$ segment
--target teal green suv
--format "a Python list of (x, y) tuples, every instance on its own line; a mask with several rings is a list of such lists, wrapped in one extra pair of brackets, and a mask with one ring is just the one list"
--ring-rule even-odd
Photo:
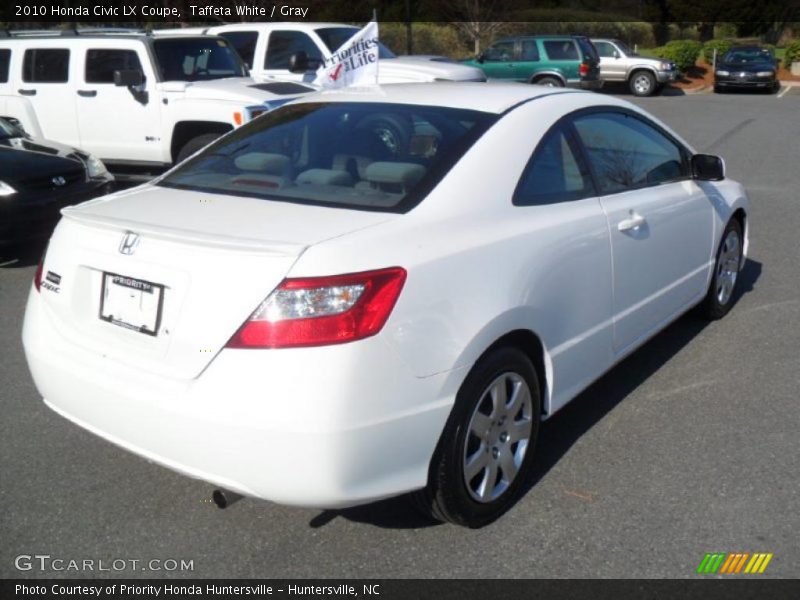
[(489, 79), (513, 80), (555, 87), (571, 87), (585, 89), (599, 89), (602, 85), (599, 66), (600, 59), (596, 49), (588, 38), (583, 36), (543, 36), (517, 36), (496, 41), (477, 57), (463, 63), (481, 68)]

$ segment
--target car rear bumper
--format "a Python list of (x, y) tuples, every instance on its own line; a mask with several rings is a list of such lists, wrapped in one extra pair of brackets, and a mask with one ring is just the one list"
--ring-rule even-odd
[(50, 408), (84, 428), (138, 455), (184, 474), (250, 496), (290, 505), (327, 508), (352, 506), (425, 487), (431, 457), (454, 400), (458, 373), (452, 372), (417, 379), (401, 364), (393, 350), (377, 337), (339, 346), (284, 350), (222, 350), (200, 376), (192, 380), (170, 379), (138, 370), (86, 350), (58, 336), (58, 327), (38, 292), (31, 290), (22, 333), (25, 353), (36, 386)]
[(604, 83), (603, 79), (596, 79), (592, 80), (568, 80), (567, 87), (578, 89), (587, 90), (598, 90), (602, 88)]

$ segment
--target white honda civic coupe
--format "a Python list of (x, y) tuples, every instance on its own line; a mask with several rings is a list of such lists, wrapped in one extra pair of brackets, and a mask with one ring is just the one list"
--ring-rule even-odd
[(391, 85), (371, 91), (320, 92), (281, 107), (228, 134), (150, 184), (65, 209), (31, 288), (23, 330), (24, 348), (35, 383), (48, 406), (76, 424), (143, 457), (238, 494), (306, 507), (346, 507), (414, 491), (417, 504), (439, 519), (477, 528), (497, 518), (527, 490), (539, 425), (638, 346), (696, 304), (712, 320), (730, 310), (747, 248), (748, 200), (742, 185), (725, 177), (722, 159), (697, 153), (670, 128), (629, 102), (590, 93), (514, 84), (435, 84)]

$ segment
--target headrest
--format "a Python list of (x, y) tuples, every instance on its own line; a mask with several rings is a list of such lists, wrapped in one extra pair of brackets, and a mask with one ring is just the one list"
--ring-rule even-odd
[(299, 174), (295, 182), (300, 185), (305, 184), (325, 185), (348, 186), (353, 186), (353, 180), (351, 176), (348, 172), (341, 170), (324, 169), (314, 168), (305, 171)]
[(369, 165), (366, 170), (366, 177), (368, 181), (380, 184), (399, 184), (406, 188), (410, 187), (416, 183), (425, 175), (426, 169), (421, 165), (415, 163), (395, 162), (374, 162)]
[(252, 152), (237, 157), (234, 161), (235, 166), (241, 170), (252, 171), (275, 175), (283, 175), (288, 171), (290, 163), (289, 157), (280, 154), (270, 153)]

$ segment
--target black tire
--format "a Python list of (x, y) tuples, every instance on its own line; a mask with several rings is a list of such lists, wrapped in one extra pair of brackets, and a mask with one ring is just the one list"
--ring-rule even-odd
[[(541, 392), (536, 370), (528, 357), (517, 348), (502, 347), (488, 353), (473, 367), (460, 388), (452, 411), (431, 462), (428, 486), (415, 494), (413, 500), (418, 509), (437, 520), (474, 528), (481, 527), (494, 521), (510, 508), (525, 490), (529, 482), (541, 414)], [(495, 408), (491, 409), (492, 417), (484, 413), (492, 403), (489, 390), (496, 385), (505, 390), (520, 390), (521, 394), (509, 396), (509, 406), (513, 398), (520, 398), (519, 412), (504, 414)], [(485, 436), (495, 436), (492, 450), (469, 429), (478, 411), (482, 412), (480, 421), (486, 425)], [(489, 491), (498, 491), (497, 498), (478, 501), (474, 496), (482, 489), (478, 479), (482, 482), (490, 481), (493, 472), (494, 481)], [(483, 465), (468, 483), (464, 474), (468, 452)], [(512, 423), (530, 429), (524, 446), (519, 446), (525, 434), (516, 442), (511, 440), (508, 432), (515, 429)], [(510, 459), (517, 470), (508, 481), (502, 465), (503, 457)], [(522, 382), (528, 386), (530, 403), (526, 402)]]
[(536, 79), (533, 83), (539, 85), (550, 87), (564, 87), (564, 83), (560, 79), (556, 77), (547, 76)]
[(715, 94), (719, 94), (723, 93), (723, 89), (719, 86), (714, 84), (713, 91)]
[(651, 72), (644, 70), (633, 71), (629, 79), (629, 86), (630, 90), (635, 96), (642, 97), (647, 97), (653, 95), (657, 88), (657, 82), (655, 77)]
[[(729, 221), (723, 233), (716, 257), (712, 279), (706, 296), (699, 307), (701, 315), (710, 321), (720, 319), (728, 313), (733, 304), (739, 278), (738, 274), (742, 266), (742, 252), (744, 240), (742, 227), (738, 220), (734, 218)], [(736, 236), (737, 242), (738, 259), (736, 265), (731, 264), (733, 257), (726, 250), (726, 245), (733, 232)], [(723, 277), (728, 277), (734, 266), (735, 272), (730, 290), (725, 294), (722, 293)]]
[(195, 137), (186, 142), (177, 154), (176, 163), (181, 162), (202, 148), (219, 138), (223, 134), (215, 133), (207, 133)]

